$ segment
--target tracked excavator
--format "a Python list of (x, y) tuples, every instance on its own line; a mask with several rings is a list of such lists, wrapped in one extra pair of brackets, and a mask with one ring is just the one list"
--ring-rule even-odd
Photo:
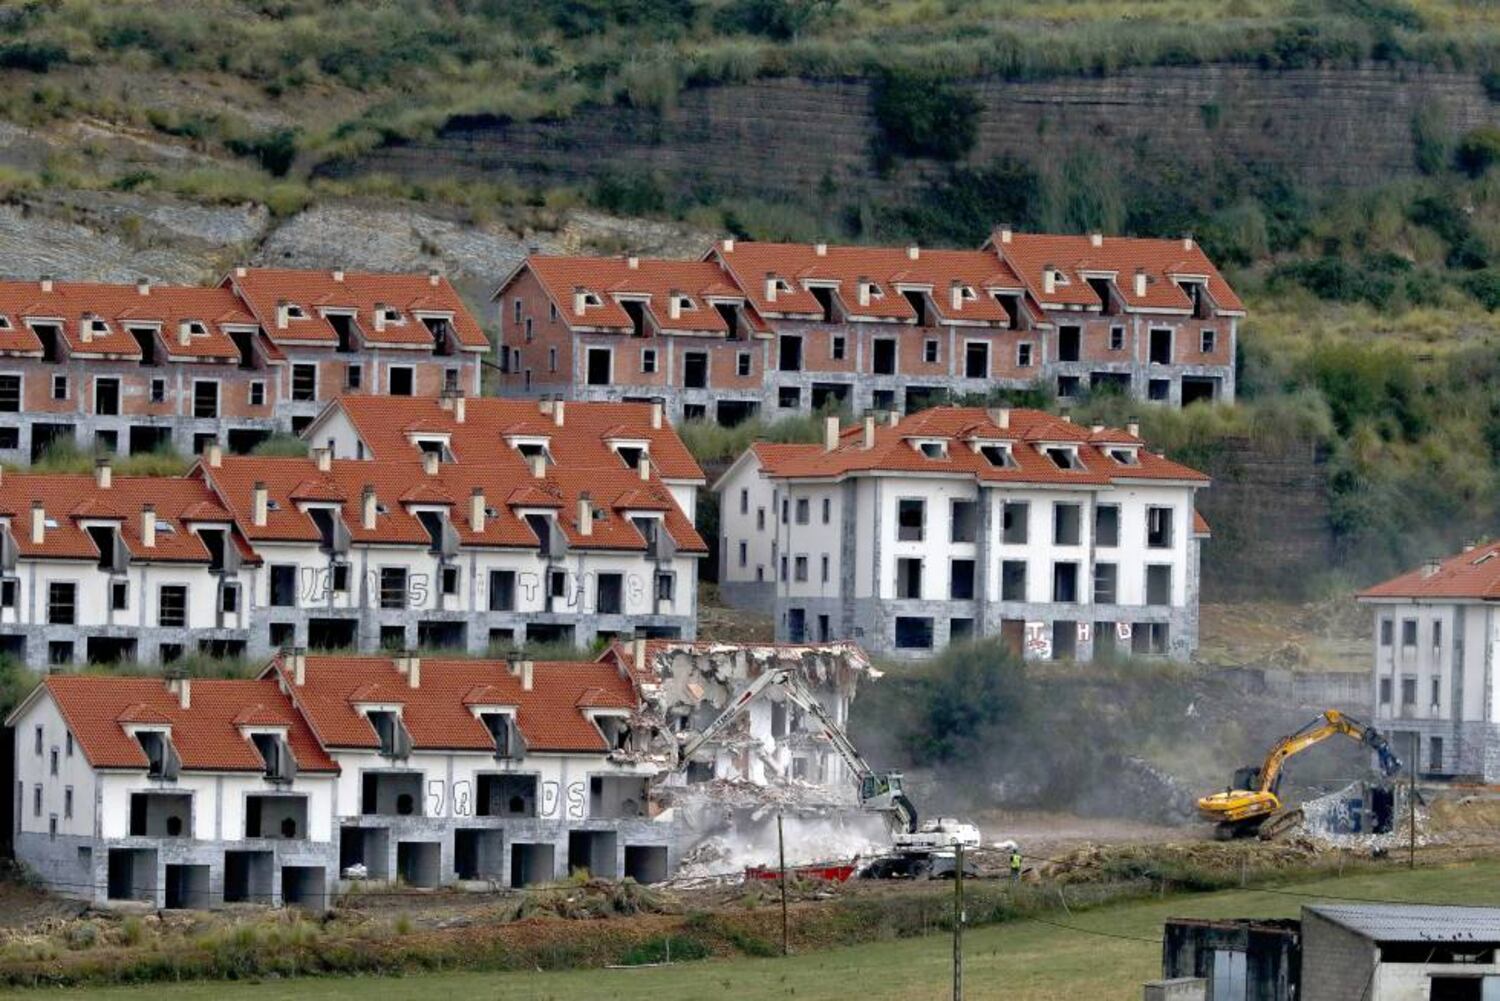
[(1280, 739), (1270, 750), (1262, 764), (1238, 769), (1225, 791), (1200, 798), (1197, 805), (1201, 816), (1216, 825), (1215, 836), (1222, 840), (1257, 834), (1264, 838), (1273, 836), (1295, 819), (1295, 811), (1286, 811), (1278, 795), (1282, 771), (1286, 760), (1333, 736), (1343, 735), (1360, 743), (1376, 753), (1380, 773), (1388, 779), (1400, 771), (1401, 763), (1384, 736), (1374, 728), (1331, 708), (1294, 733)]

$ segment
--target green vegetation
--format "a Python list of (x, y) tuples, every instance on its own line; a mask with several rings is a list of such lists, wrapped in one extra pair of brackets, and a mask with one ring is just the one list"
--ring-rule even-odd
[[(138, 476), (178, 476), (186, 471), (192, 463), (169, 448), (128, 456), (109, 455), (111, 465), (115, 475)], [(57, 441), (50, 445), (29, 468), (31, 472), (55, 474), (85, 474), (94, 470), (99, 453), (86, 452), (70, 441)]]
[(756, 441), (780, 443), (806, 443), (822, 441), (825, 417), (837, 414), (836, 409), (805, 416), (785, 417), (772, 422), (753, 419), (730, 428), (705, 420), (688, 421), (678, 426), (678, 431), (688, 449), (699, 463), (716, 463), (732, 461)]
[[(852, 995), (878, 1000), (942, 996), (950, 979), (951, 945), (944, 931), (948, 899), (941, 891), (923, 896), (928, 934), (866, 937), (865, 944), (831, 949), (826, 941), (795, 940), (792, 957), (719, 959), (646, 969), (492, 973), (427, 971), (418, 977), (309, 978), (242, 983), (159, 984), (149, 990), (163, 1001), (204, 1001), (223, 998), (250, 1001), (394, 1001), (417, 993), (495, 997), (526, 1001), (568, 997), (645, 1001), (666, 996), (698, 996), (707, 984), (719, 995), (751, 1000), (792, 997), (814, 1001), (839, 1001)], [(1160, 975), (1160, 927), (1170, 917), (1290, 917), (1324, 893), (1336, 897), (1463, 904), (1489, 904), (1489, 888), (1500, 873), (1500, 864), (1485, 862), (1411, 871), (1393, 868), (1309, 882), (1272, 884), (1271, 892), (1254, 889), (1150, 899), (1092, 907), (1082, 895), (1069, 897), (1069, 912), (1058, 906), (1056, 892), (1048, 891), (1054, 910), (1000, 924), (972, 928), (965, 936), (966, 996), (995, 1001), (1057, 1001), (1081, 997), (1106, 1001), (1138, 999), (1141, 982)], [(120, 1001), (141, 996), (141, 987), (47, 990), (45, 997), (59, 1001)], [(969, 910), (974, 924), (984, 924), (988, 914), (983, 902)], [(43, 995), (17, 990), (2, 996), (19, 1000)], [(794, 935), (802, 931), (803, 912), (794, 912)], [(299, 955), (298, 943), (289, 940), (286, 956)], [(162, 956), (162, 969), (170, 970), (172, 956)], [(674, 960), (681, 944), (673, 939)], [(970, 885), (984, 894), (984, 884)]]

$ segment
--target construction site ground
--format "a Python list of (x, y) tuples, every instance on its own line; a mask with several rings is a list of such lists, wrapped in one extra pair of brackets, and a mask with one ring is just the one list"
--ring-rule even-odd
[[(944, 997), (951, 982), (952, 939), (942, 925), (902, 939), (884, 938), (849, 947), (821, 948), (817, 940), (805, 937), (805, 904), (795, 905), (792, 956), (713, 958), (626, 969), (497, 972), (445, 972), (438, 969), (403, 977), (325, 977), (291, 980), (272, 977), (237, 983), (193, 983), (0, 993), (0, 997), (79, 1001), (210, 1001), (394, 1001), (418, 996), (503, 997), (510, 1001), (605, 998), (626, 1001), (712, 995), (751, 1001), (794, 997), (803, 1001), (840, 1001), (853, 995), (872, 1000)], [(1103, 1001), (1139, 999), (1142, 981), (1159, 976), (1161, 924), (1170, 917), (1295, 917), (1301, 905), (1327, 896), (1388, 901), (1414, 900), (1459, 904), (1490, 903), (1500, 861), (1406, 868), (1398, 864), (1306, 882), (1290, 882), (1216, 892), (1146, 897), (1090, 909), (1080, 906), (966, 930), (964, 940), (965, 996), (980, 1001), (1062, 1001), (1082, 997)], [(942, 888), (932, 904), (945, 903), (952, 888)], [(666, 928), (674, 919), (659, 916), (650, 920)]]

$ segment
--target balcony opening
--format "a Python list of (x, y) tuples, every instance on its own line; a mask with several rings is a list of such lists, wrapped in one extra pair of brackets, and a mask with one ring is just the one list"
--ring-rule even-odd
[(503, 835), (501, 831), (492, 829), (460, 828), (454, 832), (454, 875), (461, 880), (487, 880), (498, 883), (503, 877)]
[(616, 831), (570, 831), (568, 835), (568, 869), (570, 874), (583, 871), (593, 878), (610, 879), (616, 878), (618, 870), (616, 859), (618, 841)]
[(965, 374), (966, 378), (980, 379), (989, 378), (989, 344), (982, 342), (969, 342), (965, 348)]
[(1027, 600), (1027, 563), (1023, 560), (1007, 560), (1002, 562), (1001, 575), (1001, 601), (1023, 602)]
[(956, 559), (951, 562), (950, 575), (950, 599), (955, 600), (970, 600), (974, 599), (975, 567), (975, 561), (967, 559)]
[(140, 365), (144, 367), (151, 367), (157, 365), (157, 344), (155, 332), (152, 328), (128, 327), (127, 331), (135, 340), (141, 355)]
[(778, 370), (785, 372), (794, 372), (802, 370), (802, 340), (801, 336), (783, 335), (779, 339), (778, 362)]
[(518, 888), (551, 882), (556, 878), (555, 849), (553, 845), (548, 843), (515, 843), (512, 845), (510, 883), (511, 887)]
[(899, 558), (896, 565), (896, 598), (901, 599), (920, 599), (922, 595), (922, 560), (918, 558)]
[(924, 536), (925, 514), (925, 502), (920, 499), (899, 499), (898, 504), (898, 541), (922, 541)]
[(647, 812), (648, 782), (644, 776), (606, 776), (594, 775), (590, 779), (589, 817), (605, 819), (635, 819), (645, 817)]
[(718, 400), (715, 409), (717, 423), (724, 427), (734, 427), (756, 417), (760, 411), (760, 403), (753, 401)]
[(642, 337), (646, 335), (644, 303), (638, 300), (627, 299), (619, 302), (621, 306), (631, 321), (631, 337)]
[(819, 305), (821, 312), (820, 320), (824, 323), (831, 323), (835, 322), (834, 312), (833, 289), (822, 286), (813, 286), (809, 290)]
[(810, 401), (813, 410), (843, 409), (849, 404), (851, 387), (848, 383), (830, 383), (814, 382), (811, 387)]
[(106, 665), (128, 663), (136, 660), (138, 645), (135, 638), (93, 636), (87, 638), (85, 651), (87, 662), (92, 665)]
[(534, 775), (508, 774), (482, 774), (478, 776), (477, 787), (476, 814), (482, 816), (522, 818), (537, 816), (537, 797), (538, 777)]
[(456, 339), (451, 321), (442, 317), (426, 317), (421, 321), (433, 339), (433, 355), (441, 357), (447, 357), (452, 355), (455, 350)]
[(897, 342), (891, 338), (877, 338), (872, 341), (872, 372), (876, 375), (895, 375), (897, 370)]
[(895, 645), (897, 649), (912, 650), (929, 650), (933, 648), (934, 638), (933, 619), (928, 617), (898, 616), (895, 621)]
[(1059, 326), (1058, 335), (1058, 362), (1078, 362), (1081, 358), (1081, 328), (1073, 325)]
[(362, 774), (361, 814), (369, 816), (423, 816), (423, 794), (421, 774), (412, 772), (367, 772)]
[(669, 875), (668, 849), (664, 846), (640, 846), (626, 844), (624, 851), (624, 876), (640, 884), (650, 884), (664, 881)]
[(901, 293), (915, 314), (915, 326), (926, 328), (929, 324), (926, 294), (920, 291), (906, 290)]
[(1149, 331), (1149, 363), (1166, 365), (1172, 363), (1172, 333), (1170, 329), (1154, 328)]
[(730, 341), (742, 340), (742, 334), (739, 307), (733, 304), (725, 303), (717, 303), (713, 305), (725, 324), (726, 330), (726, 339)]
[(1111, 282), (1108, 278), (1092, 277), (1085, 280), (1099, 299), (1102, 307), (1102, 315), (1116, 315), (1119, 311), (1119, 303), (1112, 293)]
[(400, 880), (409, 886), (420, 888), (434, 888), (442, 884), (441, 855), (441, 846), (440, 842), (397, 841), (397, 873)]
[(596, 613), (602, 615), (617, 615), (623, 613), (623, 600), (624, 594), (623, 575), (618, 573), (601, 573), (596, 576)]
[(272, 564), (269, 569), (270, 605), (277, 607), (295, 607), (297, 598), (297, 566), (290, 564)]
[(274, 852), (268, 851), (227, 850), (225, 854), (223, 901), (227, 904), (236, 903), (254, 903), (266, 905), (273, 903)]
[(607, 348), (588, 348), (586, 354), (586, 383), (591, 386), (606, 386), (612, 383), (612, 351)]
[(1078, 601), (1078, 563), (1061, 562), (1054, 565), (1053, 588), (1052, 600), (1056, 602), (1073, 603)]
[(343, 826), (339, 835), (339, 864), (341, 873), (357, 866), (363, 866), (367, 879), (381, 881), (389, 879), (389, 832), (386, 828)]
[(339, 313), (331, 313), (326, 315), (326, 319), (336, 335), (336, 353), (352, 353), (354, 349), (354, 319), (351, 315)]
[(684, 355), (684, 387), (691, 389), (701, 389), (708, 388), (708, 355), (703, 352), (689, 352)]
[(186, 793), (140, 792), (131, 794), (129, 832), (132, 837), (191, 837), (192, 796)]
[(1168, 565), (1148, 565), (1146, 569), (1146, 604), (1163, 606), (1172, 604), (1172, 567)]

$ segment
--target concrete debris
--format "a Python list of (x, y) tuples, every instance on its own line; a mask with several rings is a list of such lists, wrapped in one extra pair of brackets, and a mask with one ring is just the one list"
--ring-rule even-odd
[[(1411, 840), (1408, 788), (1404, 786), (1395, 787), (1391, 829), (1384, 833), (1373, 833), (1374, 819), (1369, 808), (1371, 790), (1366, 782), (1354, 782), (1332, 793), (1304, 801), (1300, 807), (1302, 817), (1299, 833), (1321, 846), (1369, 851), (1386, 850), (1408, 846)], [(1416, 809), (1417, 845), (1429, 844), (1428, 810), (1419, 798)]]

